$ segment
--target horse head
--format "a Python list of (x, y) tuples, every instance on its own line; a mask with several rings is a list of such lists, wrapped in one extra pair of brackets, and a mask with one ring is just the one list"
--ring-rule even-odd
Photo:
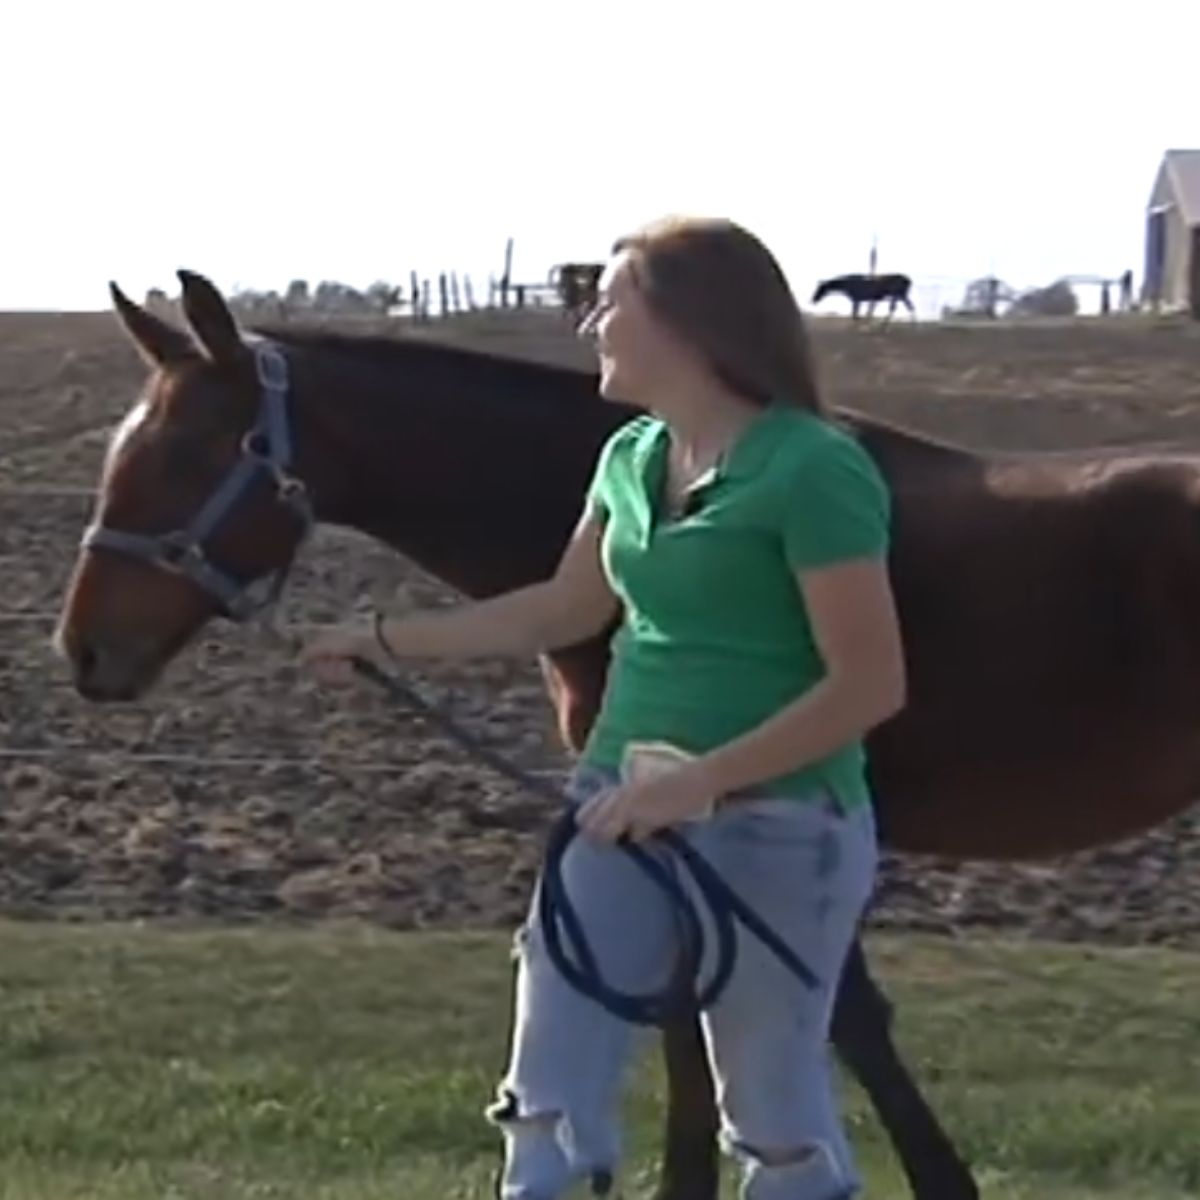
[(836, 280), (830, 279), (827, 279), (819, 281), (813, 295), (811, 303), (818, 303), (828, 295), (830, 295), (836, 289)]
[(195, 273), (179, 271), (187, 333), (136, 305), (114, 283), (109, 286), (119, 321), (152, 371), (138, 400), (114, 432), (103, 465), (92, 523), (84, 533), (55, 633), (55, 647), (70, 665), (76, 690), (92, 701), (135, 700), (152, 686), (164, 667), (213, 615), (241, 620), (272, 603), (313, 517), (304, 487), (291, 472), (291, 429), (286, 404), (286, 363), (269, 347), (257, 348), (243, 339), (224, 299), (210, 282)]

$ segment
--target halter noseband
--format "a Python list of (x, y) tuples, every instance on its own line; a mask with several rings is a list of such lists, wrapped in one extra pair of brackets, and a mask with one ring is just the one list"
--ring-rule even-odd
[(277, 347), (260, 340), (251, 347), (261, 394), (258, 418), (242, 439), (240, 456), (186, 527), (158, 535), (125, 532), (94, 523), (86, 530), (80, 543), (85, 550), (100, 549), (121, 553), (188, 579), (218, 603), (221, 615), (237, 623), (273, 605), (284, 586), (294, 555), (286, 566), (258, 579), (238, 580), (211, 561), (204, 544), (258, 476), (265, 475), (274, 485), (277, 499), (294, 513), (302, 525), (301, 542), (307, 537), (316, 521), (305, 483), (290, 471), (293, 450), (287, 405), (289, 374), (287, 360)]

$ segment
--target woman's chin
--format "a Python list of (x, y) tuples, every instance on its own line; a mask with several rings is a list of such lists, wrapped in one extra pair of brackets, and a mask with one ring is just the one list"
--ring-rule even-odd
[(602, 366), (600, 374), (599, 393), (604, 399), (619, 403), (634, 403), (629, 399), (628, 390), (623, 387), (619, 374), (606, 366)]

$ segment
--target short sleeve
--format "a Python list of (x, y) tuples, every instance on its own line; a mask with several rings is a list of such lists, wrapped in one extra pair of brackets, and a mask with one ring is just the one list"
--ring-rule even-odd
[(632, 444), (646, 425), (645, 417), (635, 417), (612, 432), (601, 446), (586, 493), (583, 515), (585, 519), (605, 516), (611, 510), (617, 460), (627, 446)]
[(890, 539), (891, 497), (883, 477), (867, 451), (849, 435), (839, 435), (824, 441), (803, 455), (789, 474), (782, 520), (785, 551), (789, 564), (796, 569), (813, 569), (852, 559), (886, 557)]
[(618, 434), (613, 434), (602, 444), (585, 497), (584, 518), (603, 517), (608, 510), (607, 493), (608, 474), (613, 451), (613, 446)]

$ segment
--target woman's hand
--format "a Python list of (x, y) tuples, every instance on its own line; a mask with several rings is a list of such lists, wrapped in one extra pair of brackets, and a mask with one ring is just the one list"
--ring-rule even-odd
[(577, 822), (581, 830), (594, 840), (612, 843), (627, 834), (634, 841), (644, 840), (660, 829), (709, 815), (717, 795), (700, 770), (690, 764), (641, 782), (619, 784), (611, 789), (597, 794), (582, 804), (577, 813)]
[(359, 622), (327, 626), (310, 635), (299, 653), (301, 662), (312, 669), (321, 682), (337, 686), (345, 686), (355, 681), (355, 674), (351, 659), (361, 658), (386, 666), (386, 659), (372, 628)]

